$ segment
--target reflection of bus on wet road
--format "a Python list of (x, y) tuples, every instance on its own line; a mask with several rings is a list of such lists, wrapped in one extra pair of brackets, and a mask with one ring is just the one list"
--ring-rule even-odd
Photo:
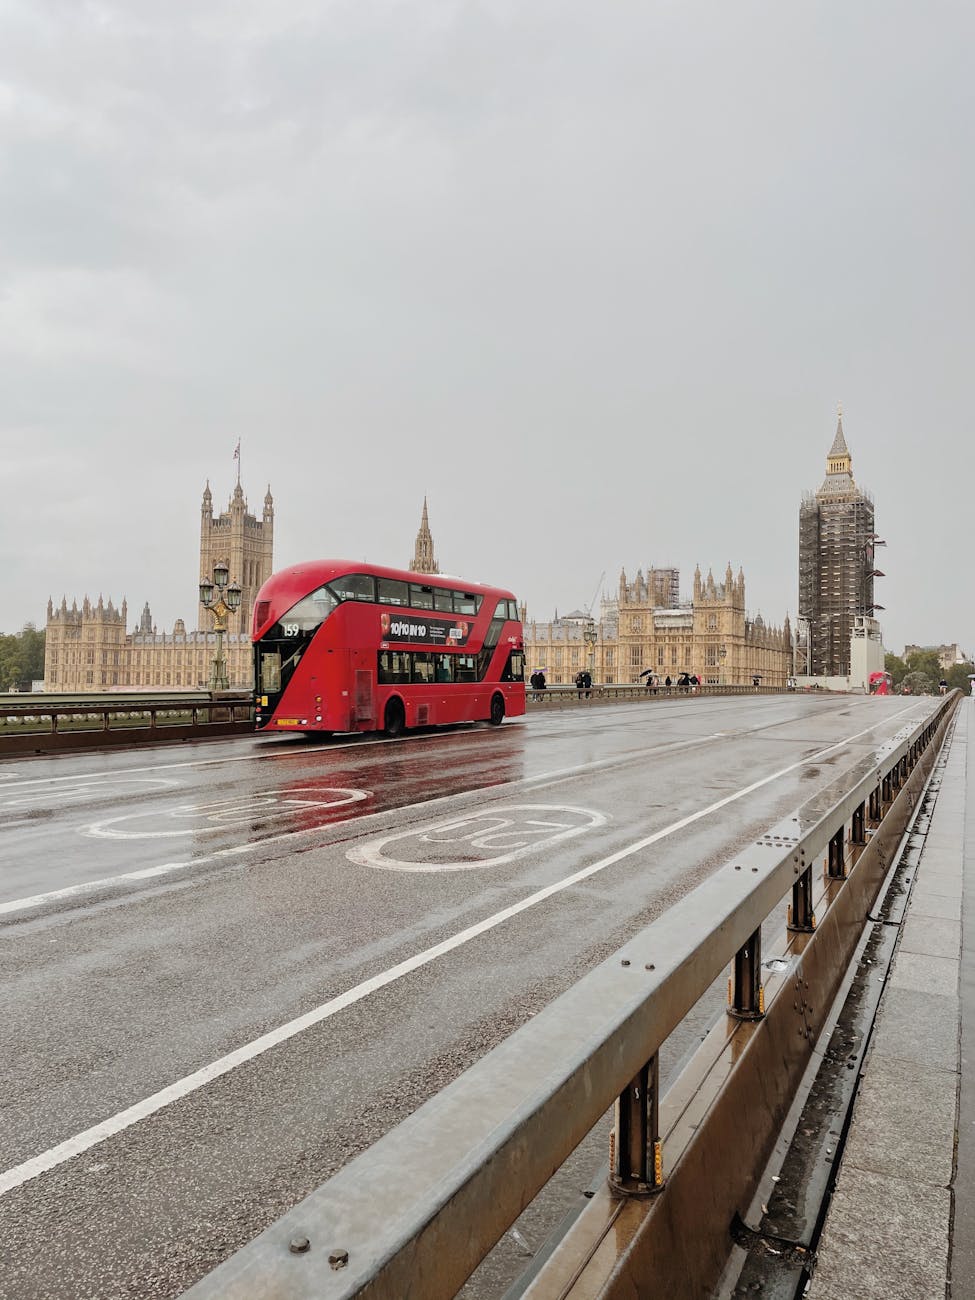
[(878, 671), (870, 673), (868, 681), (869, 694), (874, 695), (889, 695), (893, 694), (893, 690), (892, 677), (890, 673), (885, 671)]
[(407, 727), (489, 721), (496, 725), (525, 711), (523, 633), (515, 598), (510, 592), (437, 575), (426, 575), (343, 560), (324, 560), (295, 566), (272, 575), (260, 590), (255, 601), (252, 633), (255, 653), (256, 723), (258, 730), (339, 732), (383, 730), (394, 736)]

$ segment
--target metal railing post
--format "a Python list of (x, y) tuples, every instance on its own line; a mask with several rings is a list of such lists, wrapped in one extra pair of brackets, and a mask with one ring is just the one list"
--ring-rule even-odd
[(815, 930), (816, 922), (812, 899), (813, 889), (812, 867), (807, 867), (795, 881), (792, 888), (792, 901), (788, 911), (787, 927), (788, 931), (810, 933)]
[(609, 1183), (617, 1194), (627, 1196), (645, 1196), (656, 1192), (663, 1186), (662, 1165), (662, 1146), (659, 1134), (659, 1061), (656, 1053), (616, 1100), (614, 1135)]
[(883, 815), (882, 804), (882, 796), (880, 786), (871, 791), (869, 795), (868, 810), (869, 819), (874, 826), (878, 825), (881, 820)]
[(765, 1015), (764, 990), (761, 980), (761, 929), (759, 926), (736, 954), (734, 960), (733, 975), (729, 977), (728, 994), (728, 1014), (739, 1020), (759, 1020)]
[(852, 845), (863, 846), (866, 841), (865, 829), (866, 823), (866, 805), (862, 803), (852, 812), (850, 841)]
[(845, 827), (841, 827), (829, 840), (827, 859), (827, 869), (826, 874), (828, 879), (844, 879), (846, 874), (845, 865)]

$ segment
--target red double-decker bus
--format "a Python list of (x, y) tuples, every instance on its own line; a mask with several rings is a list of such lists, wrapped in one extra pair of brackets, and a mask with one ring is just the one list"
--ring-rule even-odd
[(256, 727), (261, 731), (350, 732), (381, 730), (395, 737), (406, 727), (488, 721), (498, 726), (506, 717), (525, 713), (523, 632), (515, 597), (508, 591), (445, 577), (332, 559), (301, 564), (273, 574), (257, 593), (253, 616)]

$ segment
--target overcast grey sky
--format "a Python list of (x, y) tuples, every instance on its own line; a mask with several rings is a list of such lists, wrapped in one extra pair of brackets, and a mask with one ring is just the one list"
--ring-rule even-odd
[(206, 478), (224, 509), (234, 481), (233, 445), (242, 438), (244, 488), (257, 511), (270, 481), (277, 509), (275, 565), (335, 554), (403, 565), (411, 554), (425, 493), (441, 569), (512, 587), (538, 619), (582, 605), (641, 566), (678, 564), (688, 592), (694, 567), (744, 567), (749, 609), (777, 623), (797, 609), (797, 513), (802, 492), (820, 485), (840, 400), (857, 480), (876, 497), (886, 646), (957, 640), (975, 650), (970, 507), (975, 481), (970, 431), (973, 276), (973, 8), (970, 3), (818, 0), (802, 4), (544, 0), (192, 0), (0, 0), (0, 631), (43, 620), (47, 596), (128, 598), (132, 620), (148, 597), (159, 628), (194, 619), (199, 507)]

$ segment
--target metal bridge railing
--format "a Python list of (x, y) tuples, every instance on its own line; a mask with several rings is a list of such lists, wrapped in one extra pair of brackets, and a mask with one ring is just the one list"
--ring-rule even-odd
[(588, 692), (571, 684), (547, 685), (545, 689), (536, 691), (526, 682), (526, 700), (529, 705), (553, 705), (580, 700), (629, 700), (639, 702), (661, 698), (682, 698), (692, 696), (706, 696), (778, 695), (786, 693), (786, 687), (739, 684), (734, 685), (660, 686), (649, 688), (641, 684), (594, 684)]
[(56, 695), (47, 693), (0, 695), (0, 755), (53, 752), (61, 749), (102, 747), (114, 744), (131, 744), (159, 738), (184, 739), (230, 734), (253, 729), (253, 697), (250, 691), (200, 691), (129, 694)]
[[(588, 1132), (615, 1103), (616, 1121), (601, 1250), (591, 1245), (573, 1254), (569, 1281), (537, 1294), (568, 1296), (584, 1260), (598, 1265), (622, 1238), (639, 1247), (641, 1215), (663, 1222), (663, 1249), (622, 1265), (611, 1257), (601, 1295), (645, 1294), (645, 1277), (654, 1276), (654, 1294), (701, 1294), (714, 1280), (716, 1240), (722, 1243), (749, 1169), (767, 1158), (893, 854), (889, 837), (899, 838), (918, 799), (958, 696), (937, 703), (927, 720), (902, 732), (715, 874), (187, 1293), (194, 1300), (340, 1300), (362, 1294), (374, 1300), (451, 1297)], [(658, 1051), (670, 1033), (729, 967), (729, 1029), (723, 1030), (727, 1061), (707, 1071), (715, 1092), (703, 1112), (700, 1098), (680, 1106), (668, 1134), (661, 1135), (657, 1080)], [(780, 975), (762, 966), (762, 925), (788, 897), (791, 952)], [(711, 1111), (722, 1119), (720, 1142), (707, 1145)], [(614, 1237), (611, 1225), (631, 1208), (638, 1218)], [(821, 917), (813, 915), (817, 885)]]

